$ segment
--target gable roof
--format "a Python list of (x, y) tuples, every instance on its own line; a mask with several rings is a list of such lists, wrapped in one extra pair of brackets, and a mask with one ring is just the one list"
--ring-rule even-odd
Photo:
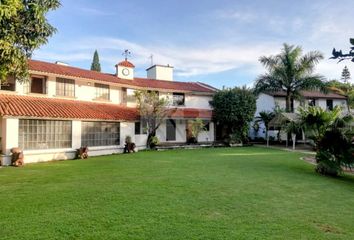
[[(346, 99), (346, 96), (331, 92), (325, 93), (324, 93), (317, 91), (301, 91), (301, 94), (306, 98), (316, 98), (333, 99)], [(265, 93), (267, 94), (276, 97), (285, 97), (286, 95), (286, 93), (282, 91), (281, 92)]]
[(186, 92), (198, 92), (211, 94), (215, 92), (215, 88), (208, 85), (194, 82), (185, 82), (169, 81), (159, 80), (144, 78), (135, 78), (131, 80), (119, 78), (112, 74), (103, 73), (79, 68), (75, 67), (67, 66), (35, 60), (28, 60), (29, 70), (41, 73), (48, 73), (55, 74), (63, 76), (71, 77), (75, 77), (94, 80), (103, 82), (119, 84), (128, 87), (133, 87), (147, 89), (155, 89), (175, 91)]

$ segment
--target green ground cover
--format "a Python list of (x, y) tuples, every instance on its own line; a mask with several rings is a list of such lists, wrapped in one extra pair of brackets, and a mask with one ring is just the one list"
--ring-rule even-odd
[(302, 154), (257, 147), (187, 150), (175, 150), (160, 152), (141, 152), (134, 154), (93, 157), (87, 160), (61, 161), (47, 163), (29, 164), (22, 168), (7, 167), (0, 169), (0, 239), (7, 239), (219, 239), (354, 239), (354, 176), (345, 176), (337, 179), (320, 176), (314, 172), (314, 166), (299, 159)]

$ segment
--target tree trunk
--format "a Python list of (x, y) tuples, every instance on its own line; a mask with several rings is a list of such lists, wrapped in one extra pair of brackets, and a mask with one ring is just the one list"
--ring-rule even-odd
[(296, 138), (296, 134), (294, 133), (291, 134), (293, 144), (293, 148), (291, 149), (295, 150)]
[(266, 142), (268, 148), (269, 146), (269, 137), (268, 130), (266, 127)]
[(290, 93), (287, 93), (286, 100), (286, 112), (291, 112), (291, 98)]
[(152, 138), (156, 136), (156, 130), (152, 132), (149, 132), (147, 139), (146, 146), (149, 150), (151, 147)]

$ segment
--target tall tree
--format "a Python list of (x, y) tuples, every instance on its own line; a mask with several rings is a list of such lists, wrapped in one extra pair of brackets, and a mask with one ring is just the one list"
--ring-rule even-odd
[(48, 0), (44, 1), (36, 0), (29, 1), (19, 0), (2, 0), (0, 4), (0, 81), (5, 81), (9, 75), (13, 75), (19, 80), (25, 80), (28, 76), (28, 72), (27, 59), (31, 57), (34, 50), (39, 48), (43, 44), (47, 43), (49, 37), (55, 33), (56, 29), (47, 22), (46, 15), (49, 11), (57, 9), (60, 5), (59, 0)]
[(156, 135), (156, 131), (163, 121), (172, 110), (174, 109), (168, 108), (168, 100), (164, 98), (160, 98), (158, 92), (145, 90), (141, 90), (139, 91), (135, 91), (135, 97), (137, 101), (137, 107), (139, 111), (141, 120), (144, 124), (146, 128), (148, 134), (147, 143), (147, 147), (150, 147), (151, 143), (153, 139)]
[(93, 56), (93, 60), (91, 66), (91, 70), (99, 72), (101, 72), (101, 67), (99, 59), (99, 56), (97, 51), (96, 49)]
[(344, 83), (343, 82), (336, 80), (332, 80), (328, 82), (327, 81), (328, 89), (339, 94), (348, 96), (347, 97), (348, 112), (349, 110), (350, 112), (350, 108), (354, 108), (354, 84), (348, 83), (350, 82)]
[(236, 134), (240, 136), (243, 141), (247, 140), (249, 125), (253, 118), (256, 110), (256, 98), (251, 90), (244, 87), (240, 88), (236, 87), (237, 88), (230, 88), (219, 91), (214, 95), (212, 100), (210, 103), (213, 108), (214, 116), (215, 121), (227, 127), (228, 134)]
[(316, 51), (312, 51), (302, 56), (302, 47), (284, 44), (280, 53), (274, 56), (262, 56), (259, 60), (269, 72), (262, 75), (257, 78), (255, 85), (255, 93), (258, 94), (262, 92), (274, 92), (283, 91), (286, 95), (286, 111), (291, 112), (291, 103), (292, 99), (298, 99), (302, 98), (301, 91), (306, 90), (319, 90), (326, 91), (325, 85), (323, 81), (323, 77), (319, 75), (313, 74), (315, 66), (323, 57), (321, 53)]
[(346, 65), (343, 69), (341, 77), (341, 80), (345, 81), (343, 82), (345, 83), (349, 83), (350, 78), (351, 80), (351, 75)]

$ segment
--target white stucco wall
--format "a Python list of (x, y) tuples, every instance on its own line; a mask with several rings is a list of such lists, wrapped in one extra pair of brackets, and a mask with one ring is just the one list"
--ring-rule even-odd
[(333, 101), (333, 106), (338, 106), (342, 107), (343, 111), (347, 112), (348, 110), (348, 106), (346, 100), (342, 99), (336, 99), (334, 100)]
[(72, 148), (77, 149), (81, 147), (82, 146), (81, 141), (82, 124), (81, 121), (74, 120), (73, 122), (72, 120)]
[(193, 95), (186, 94), (185, 97), (185, 107), (192, 108), (209, 109), (211, 109), (211, 107), (209, 103), (212, 99), (212, 97), (211, 96), (207, 96)]
[[(273, 110), (275, 107), (277, 102), (276, 102), (272, 96), (264, 94), (260, 94), (257, 99), (256, 102), (256, 107), (257, 105), (255, 116), (256, 116), (262, 111), (273, 111)], [(285, 103), (284, 101), (284, 105), (285, 107)], [(282, 104), (281, 101), (280, 104)]]
[[(122, 66), (117, 66), (116, 70), (116, 74), (119, 78), (132, 80), (133, 78), (134, 80), (134, 68)], [(124, 69), (126, 69), (130, 72), (127, 75), (123, 74)]]
[(1, 146), (3, 156), (1, 157), (1, 161), (3, 165), (8, 165), (11, 163), (10, 156), (9, 158), (11, 148), (18, 147), (19, 125), (19, 120), (15, 118), (2, 118), (1, 125), (2, 130), (1, 131), (1, 142), (2, 148)]
[(125, 141), (126, 136), (130, 136), (131, 137), (133, 142), (135, 142), (135, 123), (133, 122), (121, 122), (120, 125), (120, 145), (124, 147)]
[(92, 81), (76, 80), (75, 83), (75, 97), (79, 100), (83, 100), (90, 101), (95, 98), (95, 93), (94, 82)]
[(173, 67), (169, 66), (163, 66), (155, 65), (147, 70), (147, 78), (154, 79), (172, 81), (173, 79)]
[(52, 97), (56, 96), (56, 78), (53, 76), (48, 76), (47, 79), (47, 95), (50, 97)]

